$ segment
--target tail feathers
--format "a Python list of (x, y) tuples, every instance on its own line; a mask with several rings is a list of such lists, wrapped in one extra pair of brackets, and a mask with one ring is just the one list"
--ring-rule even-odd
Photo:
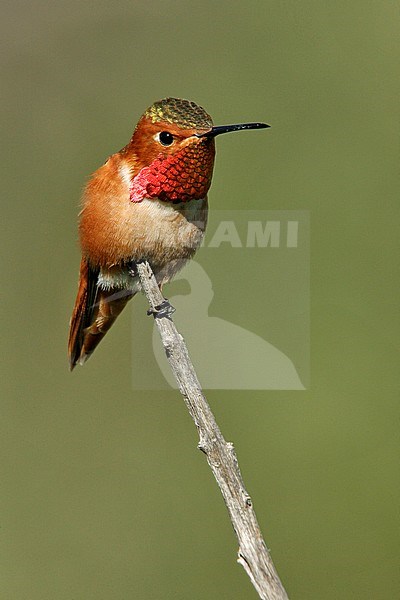
[(71, 371), (77, 363), (82, 364), (87, 360), (121, 312), (130, 298), (135, 295), (124, 290), (113, 289), (106, 291), (99, 289), (97, 285), (99, 270), (91, 268), (86, 260), (82, 258), (80, 272), (80, 278), (78, 292), (70, 324), (68, 348), (70, 367)]

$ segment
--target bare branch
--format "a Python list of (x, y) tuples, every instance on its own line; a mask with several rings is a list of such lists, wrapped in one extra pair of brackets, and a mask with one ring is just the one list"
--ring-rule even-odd
[(153, 313), (162, 341), (169, 362), (191, 416), (198, 430), (200, 440), (198, 446), (206, 455), (207, 460), (222, 493), (235, 532), (239, 543), (238, 561), (245, 569), (262, 600), (284, 600), (288, 598), (277, 573), (261, 533), (252, 504), (252, 501), (244, 486), (233, 444), (226, 442), (216, 422), (213, 414), (203, 394), (184, 341), (169, 315), (159, 309), (165, 302), (156, 282), (153, 272), (147, 262), (142, 262), (137, 265), (142, 288), (145, 293), (151, 308), (149, 312)]

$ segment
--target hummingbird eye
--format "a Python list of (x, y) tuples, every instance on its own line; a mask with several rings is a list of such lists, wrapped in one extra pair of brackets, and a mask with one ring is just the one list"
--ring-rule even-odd
[(158, 135), (159, 142), (164, 146), (169, 146), (173, 143), (174, 139), (174, 137), (170, 132), (166, 131), (161, 131)]

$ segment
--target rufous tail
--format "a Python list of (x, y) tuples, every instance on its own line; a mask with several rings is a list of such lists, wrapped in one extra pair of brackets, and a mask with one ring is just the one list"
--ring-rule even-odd
[(89, 357), (112, 325), (127, 303), (135, 295), (123, 290), (112, 289), (105, 291), (97, 287), (99, 269), (93, 269), (84, 258), (81, 259), (80, 274), (78, 291), (73, 312), (70, 323), (68, 349), (70, 367), (71, 371), (77, 363), (83, 364)]

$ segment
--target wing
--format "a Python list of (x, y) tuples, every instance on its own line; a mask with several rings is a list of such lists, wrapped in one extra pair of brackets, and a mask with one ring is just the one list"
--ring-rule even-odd
[(91, 268), (86, 260), (82, 257), (80, 268), (80, 275), (77, 295), (70, 323), (68, 349), (71, 371), (80, 359), (84, 343), (84, 330), (92, 323), (98, 292), (97, 284), (99, 269), (95, 269)]

